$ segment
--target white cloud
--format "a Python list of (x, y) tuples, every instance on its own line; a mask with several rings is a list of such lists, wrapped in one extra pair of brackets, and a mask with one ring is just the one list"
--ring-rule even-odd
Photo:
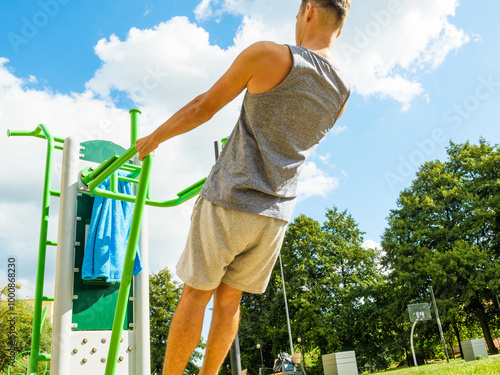
[(331, 131), (330, 133), (334, 135), (337, 134), (338, 134), (346, 130), (347, 128), (347, 126), (345, 126), (335, 125)]
[(419, 73), (428, 69), (434, 69), (442, 64), (447, 55), (469, 41), (469, 37), (449, 21), (454, 16), (458, 1), (454, 0), (433, 1), (429, 0), (405, 2), (396, 0), (371, 0), (354, 3), (344, 31), (338, 41), (339, 60), (341, 65), (345, 66), (355, 91), (365, 96), (379, 95), (383, 98), (387, 97), (401, 102), (404, 110), (408, 109), (410, 103), (416, 96), (423, 95), (425, 91), (418, 79)]
[[(451, 23), (450, 18), (454, 16), (459, 0), (426, 0), (418, 1), (386, 0), (361, 0), (353, 2), (348, 20), (336, 47), (339, 65), (345, 69), (355, 91), (364, 96), (377, 95), (383, 98), (390, 98), (401, 103), (403, 111), (408, 109), (412, 100), (417, 96), (424, 95), (425, 89), (419, 81), (419, 74), (428, 69), (434, 69), (442, 64), (447, 55), (469, 41), (470, 37)], [(293, 43), (295, 16), (299, 5), (298, 1), (291, 7), (289, 0), (276, 0), (272, 2), (261, 0), (227, 0), (212, 3), (211, 12), (219, 14), (225, 12), (245, 16), (237, 40), (245, 44), (263, 38), (282, 42)], [(203, 0), (199, 6), (210, 2)]]
[(362, 245), (363, 248), (366, 249), (373, 249), (382, 250), (381, 244), (373, 240), (369, 239), (365, 241), (364, 241)]
[(213, 13), (211, 5), (214, 1), (212, 0), (202, 0), (195, 9), (194, 12), (195, 16), (198, 21), (202, 21), (208, 19), (213, 16)]
[[(175, 17), (150, 29), (131, 29), (124, 41), (113, 35), (96, 43), (95, 52), (103, 64), (87, 83), (85, 92), (64, 94), (28, 88), (27, 84), (36, 82), (36, 77), (17, 77), (8, 65), (8, 60), (0, 56), (0, 141), (2, 145), (1, 158), (16, 161), (7, 165), (5, 173), (10, 179), (0, 179), (0, 223), (9, 224), (0, 231), (1, 255), (14, 251), (26, 258), (25, 269), (32, 269), (38, 240), (37, 236), (45, 151), (44, 140), (29, 138), (5, 138), (6, 123), (12, 129), (32, 130), (40, 123), (44, 123), (55, 135), (63, 137), (74, 135), (83, 140), (99, 138), (110, 140), (127, 147), (129, 116), (127, 111), (114, 107), (113, 96), (117, 89), (134, 100), (142, 111), (142, 134), (149, 133), (188, 101), (209, 88), (229, 66), (239, 51), (255, 41), (265, 39), (283, 43), (294, 43), (295, 15), (300, 4), (298, 0), (291, 5), (289, 0), (201, 0), (195, 11), (199, 20), (216, 19), (226, 13), (241, 16), (242, 22), (234, 38), (234, 45), (226, 49), (210, 44), (207, 31), (183, 17)], [(340, 65), (345, 67), (356, 92), (362, 95), (376, 95), (398, 100), (406, 110), (416, 96), (425, 95), (425, 90), (419, 80), (419, 74), (442, 64), (447, 55), (468, 41), (468, 36), (450, 22), (458, 4), (456, 0), (401, 2), (397, 11), (390, 11), (386, 0), (354, 1), (350, 17), (337, 46)], [(164, 144), (156, 153), (153, 168), (152, 198), (164, 200), (174, 197), (178, 191), (206, 176), (213, 162), (213, 141), (229, 134), (239, 113), (241, 98), (236, 100), (200, 129)], [(189, 204), (176, 209), (149, 209), (150, 262), (153, 272), (166, 265), (173, 266), (182, 251), (189, 224)], [(299, 186), (301, 199), (316, 195), (324, 196), (338, 186), (338, 179), (329, 176), (313, 163), (306, 163)], [(53, 186), (57, 189), (59, 168), (55, 166)], [(27, 222), (35, 228), (26, 234)], [(334, 132), (344, 131), (345, 127), (335, 127)], [(61, 159), (60, 153), (56, 153), (56, 165)], [(363, 42), (362, 32), (368, 37)]]
[(314, 162), (306, 162), (301, 173), (300, 180), (298, 186), (299, 200), (304, 200), (310, 197), (318, 195), (324, 197), (333, 190), (338, 187), (339, 183), (337, 178), (328, 176), (325, 172), (318, 168)]
[(323, 155), (318, 156), (319, 159), (325, 164), (327, 164), (330, 159), (331, 155), (331, 153), (327, 153), (329, 154)]

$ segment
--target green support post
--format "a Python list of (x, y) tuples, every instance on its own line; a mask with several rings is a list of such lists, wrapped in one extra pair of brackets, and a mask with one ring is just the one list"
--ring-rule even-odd
[[(55, 139), (44, 125), (40, 124), (34, 132), (24, 132), (8, 131), (8, 136), (33, 136), (47, 139), (47, 150), (45, 172), (42, 205), (41, 227), (40, 231), (39, 240), (38, 263), (37, 268), (34, 309), (31, 346), (29, 369), (29, 374), (38, 373), (38, 363), (40, 340), (40, 336), (42, 321), (42, 306), (44, 279), (46, 255), (47, 237), (49, 218), (49, 211), (51, 191), (51, 171), (53, 152), (55, 145)], [(60, 142), (62, 139), (58, 139)]]
[(50, 195), (51, 179), (51, 170), (54, 145), (54, 139), (44, 125), (40, 126), (47, 139), (47, 151), (45, 173), (43, 195), (41, 225), (39, 241), (39, 249), (37, 270), (35, 296), (32, 335), (30, 360), (29, 369), (30, 374), (38, 372), (38, 360), (40, 341), (42, 314), (42, 304), (45, 268), (46, 254), (46, 246), (49, 218)]
[(142, 217), (150, 181), (150, 174), (152, 162), (152, 155), (150, 154), (144, 158), (134, 208), (129, 238), (127, 246), (122, 277), (120, 285), (116, 310), (113, 325), (109, 351), (106, 366), (105, 375), (115, 375), (118, 358), (120, 341), (125, 317), (125, 311), (131, 285), (133, 269), (139, 239)]
[(131, 146), (134, 146), (138, 138), (139, 140), (139, 117), (141, 113), (138, 109), (131, 109), (129, 112), (131, 116)]
[(45, 314), (42, 318), (42, 304), (43, 300), (48, 298), (43, 296), (44, 276), (45, 272), (46, 250), (47, 245), (55, 245), (55, 243), (47, 240), (50, 199), (51, 195), (58, 196), (58, 192), (51, 189), (52, 162), (54, 149), (62, 149), (62, 146), (56, 143), (64, 143), (64, 139), (57, 137), (53, 137), (45, 125), (41, 124), (32, 132), (7, 130), (7, 136), (32, 136), (47, 140), (47, 150), (45, 170), (42, 206), (41, 226), (39, 238), (39, 245), (34, 307), (31, 345), (29, 369), (29, 374), (38, 373), (38, 363), (41, 356), (39, 352), (41, 330)]

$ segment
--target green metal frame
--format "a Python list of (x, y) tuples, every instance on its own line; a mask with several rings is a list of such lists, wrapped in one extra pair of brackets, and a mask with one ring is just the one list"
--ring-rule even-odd
[[(113, 181), (121, 180), (136, 183), (140, 183), (136, 178), (138, 174), (143, 174), (144, 170), (144, 165), (141, 167), (127, 163), (138, 153), (134, 145), (119, 157), (115, 156), (111, 157), (96, 168), (90, 167), (83, 170), (81, 174), (81, 180), (88, 186), (90, 193), (107, 198), (117, 199), (129, 202), (137, 202), (137, 197), (133, 195), (128, 195), (117, 192), (117, 184)], [(177, 194), (177, 198), (163, 201), (153, 200), (149, 198), (149, 188), (146, 193), (145, 200), (146, 205), (158, 207), (173, 207), (181, 204), (197, 195), (200, 191), (206, 179), (206, 177), (186, 189)], [(111, 187), (109, 191), (98, 187), (107, 177), (111, 177)], [(129, 177), (118, 176), (113, 173), (120, 170), (130, 173)], [(149, 157), (148, 155), (144, 160)]]
[[(142, 167), (129, 163), (137, 153), (134, 143), (139, 138), (139, 110), (133, 109), (129, 112), (131, 116), (131, 140), (132, 146), (119, 157), (115, 155), (102, 163), (96, 168), (90, 167), (83, 170), (80, 175), (82, 182), (89, 187), (88, 194), (135, 203), (123, 270), (113, 324), (110, 346), (106, 363), (105, 375), (115, 375), (118, 358), (118, 353), (126, 312), (127, 304), (131, 286), (133, 268), (140, 235), (141, 224), (145, 205), (149, 205), (157, 207), (173, 207), (181, 204), (197, 195), (200, 191), (206, 179), (201, 180), (177, 194), (177, 198), (163, 201), (152, 200), (149, 196), (150, 176), (152, 165), (152, 155), (147, 155), (143, 160)], [(41, 124), (33, 131), (7, 131), (7, 136), (32, 136), (48, 140), (42, 208), (42, 219), (40, 235), (33, 324), (32, 343), (30, 354), (29, 373), (36, 373), (38, 368), (38, 362), (50, 360), (50, 355), (39, 354), (40, 332), (45, 316), (41, 311), (43, 300), (53, 300), (53, 298), (43, 296), (43, 288), (45, 268), (46, 250), (47, 245), (57, 246), (55, 242), (47, 240), (50, 196), (60, 197), (60, 192), (51, 189), (51, 180), (53, 149), (63, 150), (63, 146), (57, 143), (64, 143), (64, 139), (52, 136), (45, 125)], [(117, 193), (118, 180), (128, 181), (137, 184), (136, 196)], [(110, 190), (99, 188), (100, 184), (109, 177), (111, 179)], [(129, 173), (128, 177), (117, 176), (118, 169)]]
[(42, 301), (53, 301), (53, 297), (43, 297), (43, 291), (45, 270), (46, 254), (46, 249), (48, 245), (53, 246), (57, 246), (56, 242), (47, 240), (49, 217), (50, 196), (60, 197), (60, 192), (51, 189), (52, 162), (54, 149), (62, 150), (63, 146), (56, 143), (64, 143), (64, 139), (57, 137), (53, 137), (45, 125), (41, 124), (33, 132), (21, 131), (7, 131), (7, 136), (32, 136), (47, 140), (47, 149), (43, 192), (42, 209), (41, 226), (39, 240), (39, 246), (35, 293), (33, 322), (29, 369), (29, 373), (38, 373), (38, 361), (47, 361), (50, 356), (39, 353), (40, 339), (40, 333), (42, 328), (45, 314), (42, 318)]

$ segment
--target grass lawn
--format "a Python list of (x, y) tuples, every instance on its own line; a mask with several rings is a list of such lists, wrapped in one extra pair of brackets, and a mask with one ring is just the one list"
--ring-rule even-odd
[(474, 361), (465, 362), (464, 360), (450, 360), (449, 365), (446, 361), (434, 364), (422, 365), (416, 368), (415, 367), (382, 371), (375, 373), (377, 374), (400, 375), (417, 375), (421, 374), (444, 375), (500, 375), (500, 355), (495, 355), (487, 358)]

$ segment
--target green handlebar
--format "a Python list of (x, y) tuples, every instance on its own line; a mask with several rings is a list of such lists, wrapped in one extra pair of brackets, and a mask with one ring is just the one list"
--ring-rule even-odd
[[(114, 156), (104, 162), (93, 171), (88, 168), (83, 170), (81, 174), (81, 180), (88, 186), (90, 193), (99, 196), (131, 202), (136, 202), (136, 196), (116, 192), (116, 191), (99, 188), (99, 185), (107, 178), (118, 170), (124, 170), (130, 173), (130, 164), (126, 164), (138, 153), (134, 145), (119, 157)], [(156, 207), (171, 207), (179, 205), (197, 195), (201, 190), (206, 179), (206, 177), (191, 186), (183, 190), (177, 194), (177, 198), (163, 201), (151, 200), (147, 196), (145, 204)], [(134, 179), (120, 177), (118, 178), (130, 182), (139, 182)], [(151, 154), (144, 158), (152, 158)], [(134, 178), (138, 175), (134, 173)]]
[(35, 130), (30, 132), (28, 131), (23, 131), (7, 130), (7, 135), (8, 137), (13, 136), (33, 136), (38, 138), (47, 139), (51, 137), (54, 141), (60, 143), (64, 143), (64, 139), (63, 138), (47, 135), (50, 134), (47, 130), (44, 125), (40, 124)]

